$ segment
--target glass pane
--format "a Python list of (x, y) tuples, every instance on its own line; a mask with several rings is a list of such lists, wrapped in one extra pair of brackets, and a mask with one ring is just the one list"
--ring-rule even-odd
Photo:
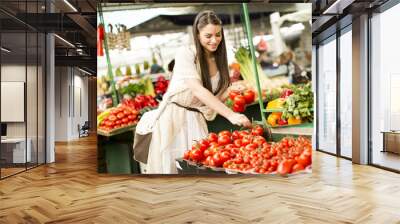
[(38, 76), (37, 78), (38, 70), (37, 66), (38, 60), (38, 48), (37, 50), (38, 42), (37, 32), (31, 32), (27, 34), (28, 42), (28, 52), (27, 75), (27, 97), (26, 101), (27, 105), (27, 133), (28, 151), (31, 152), (27, 154), (31, 157), (28, 164), (28, 168), (32, 167), (37, 165), (37, 161), (38, 153), (37, 154), (38, 147), (37, 140), (38, 124), (37, 113), (38, 115), (37, 107), (38, 91), (37, 84)]
[[(314, 45), (312, 45), (312, 82), (312, 86), (314, 94), (314, 105), (318, 105), (316, 103), (316, 85), (317, 79), (316, 80), (317, 71), (316, 73), (317, 57), (317, 53), (316, 46)], [(317, 143), (316, 134), (316, 127), (313, 132), (312, 140), (312, 144), (314, 151), (316, 148), (316, 141)], [(314, 126), (315, 128), (316, 120), (316, 119), (314, 119)]]
[(352, 34), (351, 30), (343, 34), (340, 38), (340, 61), (341, 65), (340, 82), (340, 109), (341, 131), (341, 155), (351, 158), (352, 156)]
[(25, 109), (26, 69), (26, 34), (21, 32), (22, 33), (1, 33), (1, 46), (8, 51), (1, 50), (1, 118), (2, 128), (1, 153), (1, 172), (3, 177), (25, 170), (26, 161), (30, 161), (31, 156), (30, 151), (26, 152), (26, 136)]
[(372, 126), (372, 163), (393, 169), (400, 170), (400, 105), (399, 101), (400, 89), (400, 69), (398, 65), (398, 52), (400, 52), (400, 46), (398, 43), (397, 30), (393, 28), (398, 26), (397, 24), (400, 19), (400, 3), (392, 8), (380, 14), (375, 15), (372, 19), (372, 74), (372, 78), (371, 82), (372, 88), (372, 100), (371, 104)]
[(45, 61), (46, 57), (45, 50), (45, 34), (39, 34), (39, 38), (38, 55), (39, 58), (38, 71), (38, 119), (38, 163), (41, 164), (45, 163)]
[(318, 51), (318, 113), (318, 127), (319, 125), (318, 134), (318, 148), (321, 150), (336, 154), (336, 42), (335, 37), (332, 37), (333, 40), (319, 46)]

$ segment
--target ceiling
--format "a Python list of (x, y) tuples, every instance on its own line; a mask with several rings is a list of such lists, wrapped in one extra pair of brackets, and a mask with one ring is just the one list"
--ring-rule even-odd
[(325, 39), (333, 34), (339, 29), (341, 29), (352, 23), (352, 19), (364, 13), (371, 12), (389, 1), (387, 0), (312, 0), (313, 7), (312, 30), (313, 40), (313, 44), (316, 44)]
[[(80, 67), (96, 76), (96, 35), (97, 19), (96, 10), (97, 0), (4, 0), (0, 0), (0, 21), (2, 33), (2, 45), (14, 50), (8, 54), (10, 60), (22, 55), (26, 55), (25, 48), (25, 35), (20, 35), (20, 33), (28, 32), (27, 39), (28, 43), (27, 47), (28, 59), (32, 55), (36, 55), (37, 47), (36, 40), (32, 40), (37, 33), (51, 32), (56, 34), (63, 39), (55, 37), (55, 44), (56, 66), (64, 66), (64, 65)], [(29, 32), (36, 33), (30, 36)], [(35, 42), (30, 45), (30, 41)], [(39, 44), (39, 48), (44, 47)], [(62, 40), (66, 40), (69, 44)]]

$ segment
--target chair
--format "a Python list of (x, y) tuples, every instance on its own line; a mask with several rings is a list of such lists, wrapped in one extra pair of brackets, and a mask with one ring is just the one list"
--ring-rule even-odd
[(82, 137), (87, 137), (89, 135), (89, 131), (90, 127), (89, 121), (85, 121), (84, 125), (81, 126), (81, 128), (79, 124), (78, 126), (79, 138)]

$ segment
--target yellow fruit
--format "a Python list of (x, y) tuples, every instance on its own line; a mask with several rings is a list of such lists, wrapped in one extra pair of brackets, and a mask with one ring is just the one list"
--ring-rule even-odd
[(282, 114), (282, 112), (273, 112), (273, 114), (272, 112), (270, 116), (272, 116), (277, 120), (281, 118)]
[(271, 126), (275, 126), (278, 124), (276, 123), (278, 119), (272, 114), (270, 114), (267, 119), (267, 123)]
[(283, 107), (283, 105), (285, 101), (285, 99), (281, 98), (277, 98), (279, 99), (276, 99), (272, 101), (268, 102), (267, 107), (267, 109), (282, 109)]
[(301, 124), (302, 122), (301, 118), (292, 117), (288, 119), (288, 125), (292, 125)]

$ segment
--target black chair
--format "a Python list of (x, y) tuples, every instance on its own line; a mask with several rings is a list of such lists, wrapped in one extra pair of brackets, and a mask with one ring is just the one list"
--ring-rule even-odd
[(90, 127), (89, 121), (85, 121), (84, 125), (81, 128), (79, 124), (78, 126), (79, 134), (79, 138), (82, 137), (87, 137), (89, 135), (89, 131)]

